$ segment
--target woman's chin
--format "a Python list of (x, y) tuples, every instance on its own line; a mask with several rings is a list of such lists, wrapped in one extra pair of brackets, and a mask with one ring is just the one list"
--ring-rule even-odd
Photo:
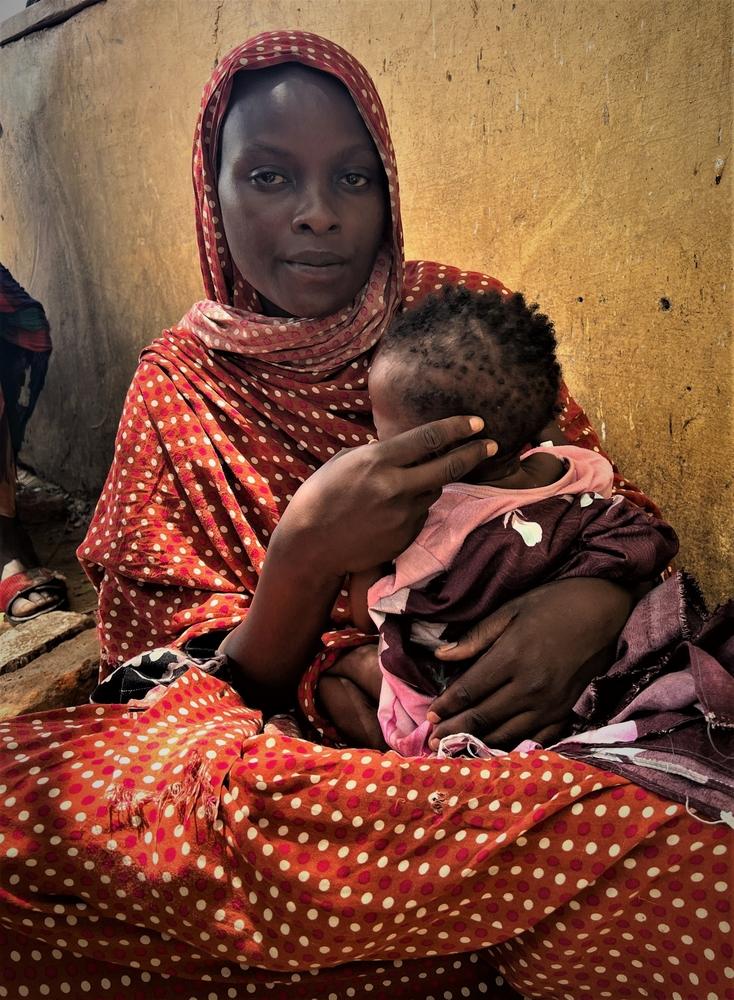
[(349, 305), (353, 297), (345, 299), (343, 295), (338, 296), (334, 294), (332, 289), (324, 289), (308, 294), (283, 296), (278, 302), (267, 300), (262, 296), (263, 306), (266, 315), (293, 318), (318, 320), (330, 316)]

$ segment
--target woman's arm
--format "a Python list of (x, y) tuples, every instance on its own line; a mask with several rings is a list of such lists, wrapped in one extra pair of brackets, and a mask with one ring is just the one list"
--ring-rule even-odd
[(235, 669), (236, 685), (249, 705), (269, 710), (285, 707), (292, 701), (299, 674), (313, 657), (342, 582), (342, 576), (322, 569), (318, 554), (310, 550), (312, 539), (305, 535), (276, 530), (270, 544), (248, 616), (227, 636), (219, 647)]
[(390, 564), (385, 564), (362, 572), (349, 574), (348, 590), (352, 621), (358, 629), (367, 635), (376, 635), (377, 629), (369, 614), (368, 594), (370, 587), (388, 572)]
[(446, 452), (461, 439), (474, 435), (484, 426), (480, 418), (452, 417), (415, 428), (384, 442), (346, 450), (317, 470), (296, 492), (273, 534), (248, 616), (219, 647), (228, 657), (249, 704), (270, 708), (292, 701), (298, 680), (315, 651), (345, 574), (369, 569), (377, 563), (390, 561), (416, 537), (430, 507), (445, 484), (462, 478), (478, 463), (496, 452), (496, 443), (477, 439)]

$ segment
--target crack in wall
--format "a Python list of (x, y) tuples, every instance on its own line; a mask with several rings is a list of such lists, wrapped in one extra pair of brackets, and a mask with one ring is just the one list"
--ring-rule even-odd
[(215, 10), (213, 32), (213, 39), (215, 50), (214, 61), (213, 65), (217, 66), (220, 59), (219, 28), (220, 16), (225, 0), (218, 0)]

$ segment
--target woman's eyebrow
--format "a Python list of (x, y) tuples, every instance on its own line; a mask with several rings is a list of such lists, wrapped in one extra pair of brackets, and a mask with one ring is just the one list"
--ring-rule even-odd
[(381, 163), (381, 159), (378, 152), (374, 146), (370, 143), (362, 142), (363, 143), (358, 143), (341, 150), (339, 155), (346, 158), (366, 154), (376, 158)]
[[(245, 154), (264, 154), (282, 157), (290, 157), (294, 155), (293, 151), (284, 148), (264, 141), (253, 140), (246, 142), (241, 151)], [(361, 141), (338, 151), (338, 157), (344, 159), (365, 154), (375, 158), (381, 162), (379, 154), (373, 145)]]
[(292, 155), (289, 151), (280, 147), (267, 143), (256, 141), (246, 142), (246, 144), (243, 148), (243, 152), (248, 153), (264, 153), (279, 156), (288, 156)]

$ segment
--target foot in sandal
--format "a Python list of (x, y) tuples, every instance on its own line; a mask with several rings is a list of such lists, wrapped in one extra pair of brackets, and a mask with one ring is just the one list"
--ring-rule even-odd
[(0, 609), (11, 624), (17, 625), (51, 611), (68, 607), (68, 597), (65, 578), (61, 575), (38, 565), (39, 561), (32, 544), (25, 530), (16, 518), (0, 517)]

